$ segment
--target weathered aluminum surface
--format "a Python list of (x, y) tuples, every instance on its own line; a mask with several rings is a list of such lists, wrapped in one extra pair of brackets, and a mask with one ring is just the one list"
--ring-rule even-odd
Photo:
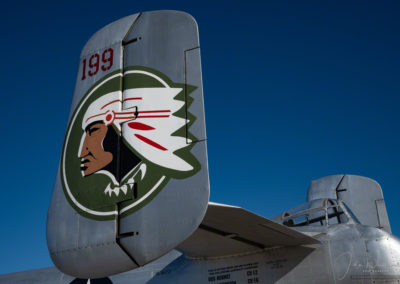
[[(176, 11), (156, 11), (137, 14), (121, 19), (103, 28), (92, 37), (82, 50), (77, 78), (63, 153), (48, 216), (47, 238), (50, 254), (56, 266), (65, 273), (83, 278), (108, 276), (144, 265), (168, 252), (193, 233), (200, 223), (206, 211), (209, 195), (208, 164), (207, 160), (204, 109), (197, 23), (189, 14)], [(138, 98), (134, 96), (128, 96), (128, 92), (145, 92), (150, 89), (159, 93), (158, 97), (166, 101), (163, 91), (182, 90), (174, 94), (170, 110), (164, 110), (170, 106), (161, 105), (161, 109), (152, 109), (158, 102), (149, 95), (145, 95), (140, 110), (143, 117), (161, 117), (159, 113), (172, 112), (170, 140), (177, 141), (178, 131), (183, 131), (179, 136), (184, 143), (176, 152), (184, 148), (190, 149), (185, 159), (191, 159), (194, 170), (189, 174), (154, 162), (140, 152), (140, 147), (131, 149), (141, 160), (150, 163), (154, 172), (160, 172), (159, 177), (151, 180), (156, 185), (147, 186), (148, 193), (137, 199), (132, 194), (119, 197), (120, 188), (135, 185), (133, 177), (123, 185), (118, 175), (125, 176), (121, 172), (125, 157), (120, 150), (128, 137), (139, 137), (127, 134), (128, 124), (140, 116), (132, 106)], [(86, 147), (85, 151), (90, 153), (87, 143), (89, 121), (93, 118), (97, 118), (92, 122), (114, 127), (119, 138), (113, 140), (118, 149), (112, 159), (117, 160), (115, 179), (118, 191), (109, 191), (110, 196), (115, 193), (119, 200), (112, 204), (112, 209), (103, 209), (111, 205), (102, 203), (108, 187), (96, 191), (103, 195), (97, 200), (90, 198), (90, 208), (76, 201), (70, 187), (78, 188), (83, 195), (89, 189), (71, 179), (71, 186), (67, 184), (66, 157), (81, 159), (81, 168), (84, 164), (82, 145)], [(72, 134), (74, 145), (81, 143), (77, 154), (75, 150), (69, 155), (65, 155), (75, 121), (82, 124), (81, 139), (76, 139), (77, 134)], [(169, 149), (141, 135), (142, 145), (159, 149), (152, 157), (156, 158)], [(132, 70), (139, 71), (147, 77), (134, 86), (125, 87), (134, 80), (125, 80)], [(107, 114), (126, 116), (125, 112), (132, 116), (119, 124), (106, 124)], [(162, 88), (146, 83), (150, 77), (168, 85)], [(156, 128), (143, 124), (143, 119), (135, 127), (145, 130)], [(104, 93), (90, 97), (100, 85), (104, 87)], [(112, 51), (114, 60), (107, 71), (107, 58), (112, 57)], [(86, 174), (86, 167), (79, 178), (91, 175), (94, 181), (93, 172)], [(75, 119), (81, 112), (86, 113), (81, 122)], [(106, 83), (112, 79), (114, 85), (107, 87)], [(98, 144), (106, 152), (103, 143), (107, 137)], [(105, 171), (103, 165), (95, 174)], [(108, 177), (114, 173), (109, 171), (104, 174)], [(144, 167), (140, 173), (150, 172)], [(96, 188), (96, 181), (88, 186)], [(159, 126), (159, 133), (166, 129)], [(164, 158), (163, 162), (168, 163), (168, 159)], [(152, 200), (146, 203), (142, 200)]]
[[(390, 234), (390, 227), (380, 187), (376, 182), (362, 177), (342, 175), (327, 177), (316, 181), (309, 188), (308, 199), (329, 198), (345, 201), (364, 225), (353, 222), (316, 227), (304, 226), (284, 230), (280, 224), (274, 224), (269, 219), (266, 234), (253, 229), (267, 220), (246, 211), (205, 219), (205, 225), (232, 235), (225, 235), (227, 241), (217, 242), (221, 249), (208, 247), (216, 231), (199, 229), (195, 239), (201, 251), (214, 250), (211, 255), (199, 255), (195, 258), (170, 250), (178, 245), (198, 227), (205, 213), (209, 192), (204, 111), (197, 26), (193, 18), (185, 13), (173, 11), (160, 11), (132, 15), (111, 24), (101, 30), (92, 37), (82, 51), (81, 60), (90, 60), (93, 54), (110, 47), (114, 49), (115, 64), (108, 70), (102, 70), (96, 75), (82, 79), (83, 65), (80, 64), (69, 120), (84, 95), (99, 79), (113, 72), (118, 72), (121, 87), (118, 94), (123, 99), (124, 86), (123, 73), (126, 68), (138, 66), (154, 69), (167, 76), (172, 82), (181, 84), (186, 92), (190, 85), (198, 87), (189, 95), (195, 100), (186, 110), (186, 119), (191, 119), (188, 113), (194, 114), (197, 118), (190, 127), (190, 131), (197, 138), (189, 140), (189, 128), (186, 128), (187, 144), (195, 143), (191, 151), (202, 166), (199, 172), (185, 180), (174, 179), (145, 207), (131, 215), (125, 216), (116, 215), (115, 220), (97, 221), (84, 217), (78, 213), (69, 205), (62, 190), (60, 170), (57, 176), (48, 217), (48, 246), (54, 263), (64, 272), (85, 279), (76, 279), (60, 272), (56, 267), (4, 275), (0, 275), (0, 283), (216, 283), (220, 284), (253, 283), (400, 283), (400, 240)], [(288, 241), (293, 235), (308, 240), (318, 239), (319, 243)], [(236, 244), (235, 236), (244, 239), (247, 243)], [(252, 250), (255, 244), (266, 246)], [(286, 237), (278, 238), (281, 233), (286, 233)], [(222, 256), (222, 252), (236, 252)], [(186, 103), (190, 96), (185, 92)], [(132, 237), (131, 232), (140, 232)], [(156, 259), (149, 264), (135, 268)], [(114, 274), (132, 269), (126, 273)], [(238, 219), (238, 228), (234, 226)], [(269, 238), (270, 243), (264, 241)]]
[(191, 235), (203, 218), (207, 206), (209, 194), (208, 167), (205, 136), (205, 124), (198, 34), (196, 22), (191, 16), (183, 12), (171, 11), (142, 12), (124, 42), (136, 41), (124, 45), (124, 66), (143, 66), (150, 67), (166, 75), (174, 82), (197, 87), (192, 93), (186, 95), (187, 103), (191, 96), (193, 103), (186, 111), (195, 116), (195, 123), (187, 128), (197, 139), (187, 143), (196, 143), (191, 151), (197, 158), (201, 165), (200, 171), (193, 176), (185, 179), (173, 179), (166, 186), (150, 203), (136, 213), (121, 219), (120, 228), (122, 234), (133, 230), (141, 232), (133, 238), (125, 238), (120, 241), (139, 264), (143, 265), (174, 248), (182, 241)]
[[(131, 269), (136, 266), (116, 243), (116, 226), (115, 221), (105, 221), (99, 222), (85, 218), (78, 214), (67, 201), (61, 183), (60, 166), (59, 168), (48, 213), (47, 228), (47, 238), (49, 251), (55, 265), (63, 271), (80, 277), (113, 274)], [(84, 95), (95, 82), (106, 75), (122, 68), (122, 40), (139, 14), (135, 14), (119, 20), (105, 27), (95, 34), (91, 38), (82, 50), (69, 119), (70, 120), (78, 104)], [(100, 70), (95, 76), (89, 77), (85, 80), (81, 79), (83, 68), (81, 63), (83, 59), (88, 58), (97, 51), (107, 47), (113, 47), (114, 51), (115, 62), (111, 69), (106, 71)]]

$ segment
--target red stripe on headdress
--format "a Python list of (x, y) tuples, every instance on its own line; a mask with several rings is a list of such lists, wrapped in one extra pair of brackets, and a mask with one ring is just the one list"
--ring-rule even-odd
[(138, 134), (134, 134), (136, 137), (148, 144), (156, 148), (161, 150), (166, 151), (167, 149), (155, 142), (149, 139)]
[(133, 129), (140, 130), (153, 130), (156, 128), (153, 128), (153, 127), (146, 124), (145, 124), (138, 122), (130, 122), (132, 123), (128, 123), (128, 126)]

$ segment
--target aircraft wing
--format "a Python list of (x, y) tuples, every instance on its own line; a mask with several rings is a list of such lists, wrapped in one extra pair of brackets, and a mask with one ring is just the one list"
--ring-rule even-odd
[(319, 243), (318, 240), (295, 230), (282, 225), (248, 211), (243, 208), (210, 202), (205, 216), (199, 228), (186, 240), (178, 246), (178, 249), (190, 257), (212, 257), (234, 255), (258, 250), (270, 247), (283, 246), (293, 246), (315, 244)]

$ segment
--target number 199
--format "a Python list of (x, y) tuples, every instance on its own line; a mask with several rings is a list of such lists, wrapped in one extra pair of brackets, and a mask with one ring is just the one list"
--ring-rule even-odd
[(100, 54), (96, 53), (91, 56), (88, 61), (88, 65), (89, 69), (86, 75), (86, 71), (87, 60), (86, 57), (83, 61), (82, 76), (82, 80), (85, 80), (87, 75), (91, 77), (97, 74), (100, 68), (101, 68), (102, 71), (106, 71), (110, 69), (112, 67), (113, 63), (113, 49), (111, 48), (107, 48), (109, 49), (104, 50), (101, 56), (101, 65), (100, 62)]

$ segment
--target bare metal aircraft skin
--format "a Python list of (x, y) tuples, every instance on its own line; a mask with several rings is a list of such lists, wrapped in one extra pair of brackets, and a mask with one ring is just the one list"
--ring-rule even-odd
[(82, 50), (76, 84), (56, 181), (48, 214), (47, 227), (48, 248), (55, 267), (15, 273), (0, 276), (0, 283), (204, 283), (221, 284), (254, 283), (400, 283), (400, 240), (392, 235), (381, 187), (369, 178), (351, 175), (333, 175), (312, 182), (307, 192), (307, 202), (270, 220), (238, 207), (209, 202), (209, 186), (205, 123), (198, 30), (195, 20), (188, 14), (176, 11), (155, 11), (131, 15), (110, 24), (94, 34)]

